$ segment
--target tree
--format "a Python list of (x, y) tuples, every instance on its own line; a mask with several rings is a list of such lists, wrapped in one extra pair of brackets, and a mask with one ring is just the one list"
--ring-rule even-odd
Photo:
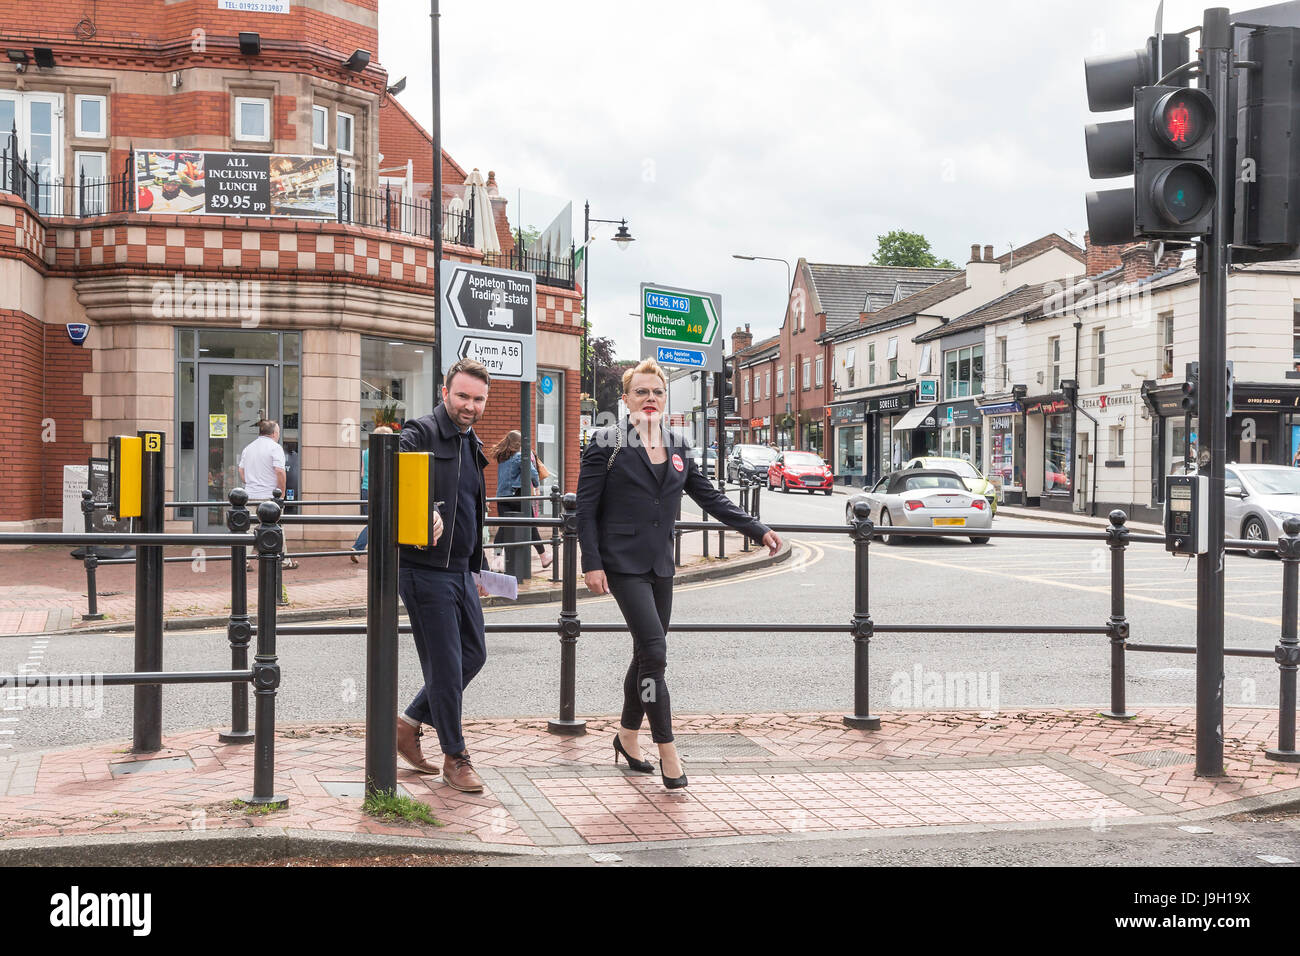
[(929, 240), (923, 234), (909, 232), (902, 230), (893, 230), (886, 234), (877, 237), (877, 247), (871, 264), (889, 266), (942, 268), (953, 269), (957, 267), (950, 259), (939, 259), (933, 254)]
[(616, 360), (616, 347), (613, 338), (588, 336), (588, 360), (593, 373), (593, 393), (591, 397), (595, 400), (598, 412), (616, 412), (618, 400), (622, 392), (621, 378), (624, 370), (636, 363)]

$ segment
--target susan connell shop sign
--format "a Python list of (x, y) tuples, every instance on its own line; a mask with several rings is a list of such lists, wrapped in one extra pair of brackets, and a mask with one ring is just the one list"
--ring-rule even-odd
[(338, 218), (338, 174), (336, 157), (194, 151), (136, 150), (134, 156), (136, 208), (139, 213), (200, 214), (269, 217)]

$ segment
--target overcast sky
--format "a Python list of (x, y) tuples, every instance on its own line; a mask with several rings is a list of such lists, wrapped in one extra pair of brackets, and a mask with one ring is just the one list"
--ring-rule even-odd
[[(494, 169), (516, 223), (516, 189), (573, 199), (575, 236), (581, 239), (583, 200), (590, 200), (594, 218), (627, 220), (635, 241), (625, 251), (608, 241), (614, 227), (601, 226), (590, 259), (590, 310), (595, 334), (613, 336), (621, 358), (636, 357), (639, 283), (649, 281), (721, 293), (725, 332), (749, 322), (756, 339), (777, 332), (785, 306), (786, 268), (779, 263), (735, 261), (733, 253), (840, 263), (867, 263), (878, 236), (896, 227), (923, 232), (939, 255), (964, 264), (971, 243), (993, 243), (998, 253), (1052, 231), (1082, 242), (1087, 175), (1082, 130), (1088, 120), (1082, 63), (1086, 56), (1140, 47), (1152, 31), (1156, 4), (1147, 0), (1004, 0), (899, 2), (666, 2), (441, 0), (443, 145), (463, 168)], [(379, 58), (392, 80), (409, 77), (401, 102), (421, 123), (432, 124), (428, 0), (381, 0)], [(1164, 21), (1171, 31), (1199, 24), (1205, 3), (1169, 0)]]

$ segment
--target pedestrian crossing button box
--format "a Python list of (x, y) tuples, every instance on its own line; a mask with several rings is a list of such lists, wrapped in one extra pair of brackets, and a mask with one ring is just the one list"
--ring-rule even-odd
[(433, 523), (439, 502), (435, 501), (434, 486), (434, 455), (424, 452), (402, 452), (397, 455), (397, 539), (399, 544), (426, 548), (434, 544)]
[(1208, 508), (1209, 492), (1209, 478), (1203, 475), (1166, 476), (1166, 488), (1164, 522), (1166, 550), (1174, 554), (1193, 555), (1208, 553), (1209, 548)]
[(109, 457), (110, 489), (109, 512), (114, 519), (137, 518), (142, 517), (142, 481), (144, 441), (141, 437), (113, 436), (109, 440)]

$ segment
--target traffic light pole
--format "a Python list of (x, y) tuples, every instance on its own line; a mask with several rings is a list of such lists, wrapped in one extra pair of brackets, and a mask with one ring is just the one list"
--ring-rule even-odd
[(1236, 117), (1229, 117), (1229, 90), (1232, 77), (1232, 32), (1226, 7), (1205, 10), (1201, 39), (1204, 89), (1212, 98), (1216, 119), (1213, 136), (1213, 172), (1217, 187), (1210, 232), (1201, 239), (1197, 251), (1200, 293), (1199, 363), (1204, 373), (1200, 377), (1198, 474), (1208, 476), (1209, 551), (1197, 557), (1196, 712), (1196, 775), (1223, 776), (1224, 654), (1224, 474), (1227, 440), (1226, 380), (1220, 370), (1226, 368), (1226, 288), (1232, 230), (1235, 175), (1233, 142)]

